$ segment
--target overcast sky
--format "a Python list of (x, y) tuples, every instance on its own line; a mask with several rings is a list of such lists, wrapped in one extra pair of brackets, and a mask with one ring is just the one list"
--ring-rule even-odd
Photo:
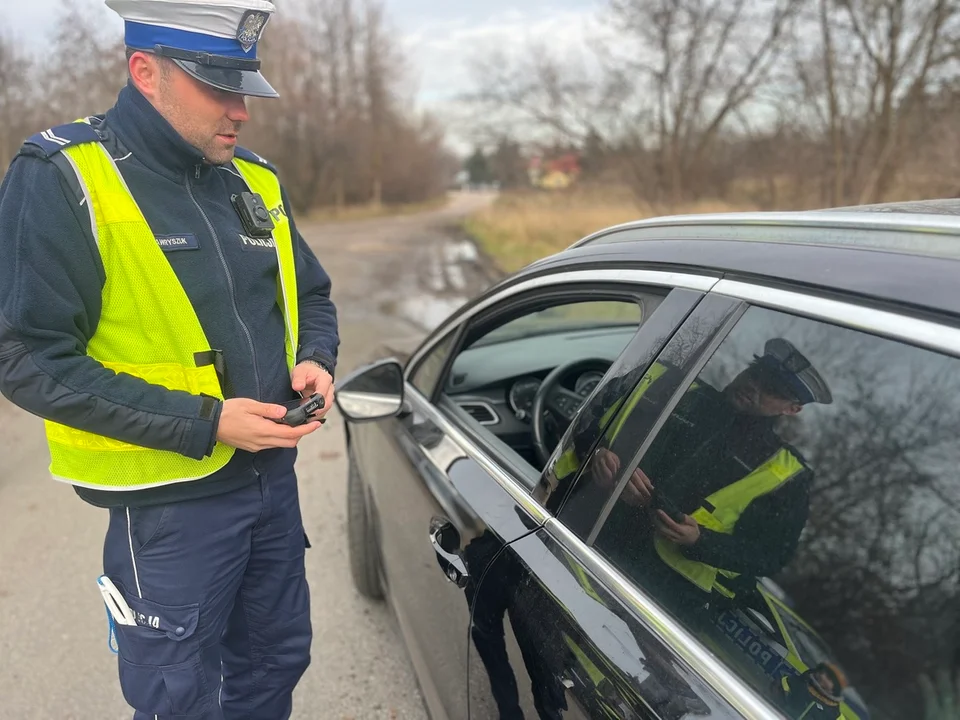
[[(451, 97), (470, 87), (464, 59), (485, 47), (517, 47), (529, 38), (555, 39), (559, 47), (576, 48), (584, 43), (603, 0), (384, 0), (389, 24), (403, 35), (406, 54), (410, 62), (411, 87), (421, 107), (443, 110)], [(60, 4), (60, 0), (3, 0), (6, 31), (27, 41), (35, 49), (42, 48), (43, 41)], [(122, 23), (114, 13), (105, 7), (102, 0), (76, 0), (81, 7), (89, 6), (91, 12), (103, 16), (105, 23), (113, 23), (118, 34), (122, 32)], [(279, 11), (283, 13), (284, 2), (277, 2)]]

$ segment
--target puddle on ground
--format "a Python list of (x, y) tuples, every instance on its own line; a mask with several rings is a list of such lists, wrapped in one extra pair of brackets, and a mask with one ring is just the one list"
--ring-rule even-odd
[(457, 310), (467, 301), (467, 297), (457, 298), (437, 298), (424, 295), (419, 295), (404, 300), (400, 305), (400, 311), (404, 317), (427, 331), (432, 331)]
[(419, 287), (410, 295), (398, 301), (395, 306), (397, 313), (427, 331), (432, 331), (474, 296), (490, 285), (488, 274), (481, 264), (480, 254), (474, 244), (467, 240), (446, 243), (429, 254), (418, 280)]

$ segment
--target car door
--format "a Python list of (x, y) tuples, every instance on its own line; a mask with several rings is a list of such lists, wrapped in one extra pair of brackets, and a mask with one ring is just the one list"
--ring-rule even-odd
[[(607, 353), (613, 363), (641, 324), (647, 322), (669, 288), (657, 285), (634, 326), (618, 318), (611, 342), (599, 344), (590, 334), (593, 322), (583, 309), (608, 311), (613, 297), (628, 305), (640, 290), (634, 286), (614, 283), (604, 286), (588, 273), (563, 273), (522, 286), (513, 286), (500, 296), (493, 296), (460, 319), (459, 325), (438, 330), (436, 348), (450, 355), (445, 362), (435, 356), (432, 345), (416, 355), (409, 366), (405, 408), (394, 420), (365, 428), (366, 438), (357, 440), (376, 522), (385, 583), (433, 717), (468, 718), (473, 677), (468, 679), (470, 611), (485, 570), (507, 544), (537, 530), (546, 521), (546, 510), (532, 499), (541, 471), (530, 463), (526, 445), (515, 440), (520, 421), (506, 409), (510, 406), (504, 388), (474, 387), (476, 363), (464, 373), (468, 350), (504, 337), (527, 343), (526, 333), (542, 330), (544, 308), (573, 308), (578, 342), (554, 342), (562, 352)], [(497, 372), (507, 379), (525, 374), (527, 366), (541, 368), (547, 354), (515, 354), (516, 366), (497, 351)], [(484, 403), (501, 421), (493, 425), (475, 412), (479, 392), (489, 392)], [(550, 322), (564, 321), (565, 314), (547, 313)], [(606, 328), (611, 322), (604, 314), (599, 319)], [(484, 377), (490, 368), (480, 361)], [(698, 296), (687, 296), (688, 305)]]
[[(614, 447), (624, 457), (639, 451), (686, 375), (740, 306), (737, 301), (712, 297), (695, 306), (682, 292), (676, 292), (658, 308), (658, 315), (646, 323), (582, 411), (555, 454), (534, 497), (554, 513), (544, 527), (509, 544), (486, 571), (476, 597), (471, 628), (471, 718), (572, 718), (678, 718), (688, 714), (739, 718), (729, 703), (719, 698), (637, 614), (637, 609), (611, 590), (609, 577), (587, 548), (586, 541), (615, 485), (592, 478), (591, 461), (598, 449), (609, 446), (609, 429), (620, 415), (638, 415)], [(627, 399), (650, 385), (650, 377), (663, 379), (656, 393), (644, 392), (644, 403), (627, 403)], [(564, 468), (571, 452), (578, 455), (572, 472)], [(666, 363), (677, 371), (664, 377), (658, 369)]]
[[(462, 634), (455, 630), (467, 623), (468, 611), (461, 586), (470, 578), (458, 551), (462, 538), (467, 542), (482, 524), (473, 507), (484, 508), (483, 499), (466, 498), (453, 487), (451, 476), (470, 475), (469, 488), (482, 488), (490, 485), (488, 473), (468, 454), (461, 439), (418, 389), (435, 384), (459, 330), (454, 328), (443, 338), (433, 342), (416, 379), (405, 383), (403, 406), (395, 418), (351, 427), (350, 449), (364, 479), (369, 517), (374, 531), (381, 575), (380, 584), (394, 612), (425, 702), (434, 718), (460, 718), (456, 708), (467, 706), (460, 680), (466, 649)], [(502, 491), (492, 502), (506, 498)]]
[[(648, 414), (640, 403), (619, 405), (643, 425), (657, 416), (638, 446), (630, 447), (622, 432), (606, 433), (597, 446), (623, 458), (610, 483), (583, 468), (559, 511), (539, 532), (512, 543), (488, 572), (483, 584), (509, 574), (519, 578), (518, 609), (519, 640), (513, 667), (534, 667), (533, 685), (548, 680), (566, 691), (566, 705), (532, 707), (527, 717), (725, 717), (865, 720), (869, 718), (954, 717), (958, 688), (960, 580), (960, 443), (955, 430), (960, 411), (960, 335), (952, 319), (940, 324), (867, 306), (783, 290), (724, 281), (715, 290), (729, 300), (748, 300), (710, 340), (657, 413)], [(699, 528), (680, 554), (697, 566), (678, 561), (630, 485), (639, 470)], [(539, 637), (533, 653), (527, 652), (521, 632)], [(631, 428), (631, 418), (612, 418), (607, 428)], [(582, 579), (583, 592), (570, 591), (572, 575)], [(767, 373), (774, 367), (781, 376), (777, 383)]]
[(386, 584), (431, 711), (436, 718), (467, 718), (468, 697), (464, 683), (467, 663), (466, 629), (469, 625), (469, 596), (476, 581), (482, 575), (484, 563), (497, 552), (500, 538), (511, 541), (539, 526), (545, 518), (521, 498), (517, 480), (484, 455), (441, 413), (426, 400), (409, 393), (409, 411), (398, 418), (392, 437), (386, 439), (393, 453), (383, 453), (383, 480), (373, 488), (376, 511), (380, 519), (381, 552)]

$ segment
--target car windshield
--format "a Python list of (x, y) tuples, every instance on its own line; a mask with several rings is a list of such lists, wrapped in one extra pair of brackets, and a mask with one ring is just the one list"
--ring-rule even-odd
[(643, 309), (639, 304), (611, 301), (594, 301), (556, 306), (525, 315), (490, 332), (471, 346), (475, 348), (543, 335), (621, 327), (635, 327), (640, 324), (643, 316)]

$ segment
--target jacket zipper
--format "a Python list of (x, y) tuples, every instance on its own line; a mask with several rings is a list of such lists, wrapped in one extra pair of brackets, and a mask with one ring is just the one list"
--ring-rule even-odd
[[(203, 218), (214, 240), (217, 251), (225, 272), (235, 315), (248, 341), (252, 356), (257, 396), (258, 400), (261, 393), (260, 380), (256, 352), (251, 333), (242, 318), (237, 304), (235, 288), (231, 272), (225, 258), (219, 238), (207, 215), (195, 197), (193, 192), (189, 171), (186, 177), (188, 194)], [(195, 169), (195, 178), (199, 180), (201, 172), (201, 166), (197, 165)]]

